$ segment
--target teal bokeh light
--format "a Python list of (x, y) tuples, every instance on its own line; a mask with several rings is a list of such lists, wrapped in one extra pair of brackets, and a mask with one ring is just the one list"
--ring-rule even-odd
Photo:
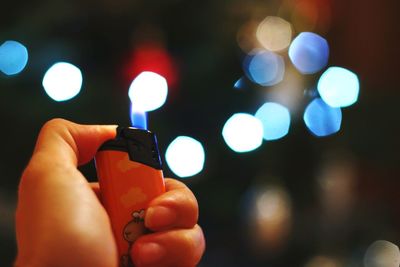
[(14, 75), (20, 73), (24, 69), (27, 64), (28, 60), (28, 51), (26, 47), (20, 43), (16, 41), (9, 40), (3, 43), (0, 47), (0, 71), (7, 75)]
[(318, 91), (322, 99), (329, 105), (333, 107), (345, 107), (349, 106), (353, 104), (358, 100), (359, 90), (359, 80), (356, 74), (344, 68), (338, 67), (330, 67), (322, 74), (319, 80), (318, 85)]
[(263, 138), (266, 140), (274, 140), (279, 139), (283, 137), (288, 133), (290, 125), (291, 120), (290, 118), (290, 114), (287, 108), (280, 104), (271, 102), (267, 102), (260, 107), (257, 111), (255, 117), (261, 121), (263, 125)]

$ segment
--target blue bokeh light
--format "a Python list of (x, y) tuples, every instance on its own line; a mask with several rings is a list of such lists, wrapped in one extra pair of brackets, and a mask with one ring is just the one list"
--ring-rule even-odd
[(24, 69), (27, 64), (28, 60), (28, 52), (25, 46), (18, 42), (9, 40), (3, 43), (0, 47), (0, 71), (7, 75), (14, 75), (20, 73)]
[(134, 106), (132, 104), (131, 106), (131, 110), (130, 114), (131, 124), (132, 126), (141, 129), (148, 129), (147, 126), (147, 113), (141, 110), (135, 110)]
[(340, 108), (335, 108), (328, 105), (320, 98), (316, 98), (306, 107), (303, 118), (306, 125), (309, 130), (315, 135), (319, 137), (326, 136), (333, 134), (339, 131), (341, 126), (342, 117), (342, 113)]
[(261, 121), (263, 125), (263, 138), (266, 140), (274, 140), (279, 139), (283, 137), (288, 133), (290, 125), (290, 120), (291, 122), (289, 110), (281, 104), (271, 102), (267, 102), (260, 107), (257, 111), (255, 117)]
[(257, 50), (247, 55), (243, 62), (243, 66), (245, 73), (250, 80), (260, 85), (265, 86), (271, 86), (276, 84), (282, 81), (284, 74), (285, 70), (285, 66), (284, 61), (282, 57), (272, 52), (265, 50)]
[(329, 56), (329, 47), (327, 41), (322, 37), (314, 33), (310, 32), (302, 32), (293, 40), (289, 48), (289, 57), (293, 64), (301, 73), (306, 74), (311, 74), (315, 73), (319, 71), (327, 65)]
[(245, 86), (245, 81), (244, 79), (246, 78), (242, 77), (238, 79), (235, 83), (233, 87), (234, 87), (234, 89), (240, 90), (245, 88), (246, 84)]
[(322, 74), (319, 80), (318, 85), (318, 91), (322, 99), (329, 105), (333, 107), (345, 107), (349, 106), (353, 104), (357, 101), (359, 93), (359, 81), (357, 75), (350, 71), (344, 68), (338, 67), (330, 67)]

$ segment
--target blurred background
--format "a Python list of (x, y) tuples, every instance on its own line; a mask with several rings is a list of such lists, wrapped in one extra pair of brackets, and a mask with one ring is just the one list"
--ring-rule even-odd
[[(400, 159), (400, 144), (398, 72), (400, 31), (398, 25), (399, 2), (395, 0), (370, 1), (320, 0), (233, 0), (195, 1), (167, 0), (160, 1), (112, 0), (91, 1), (34, 0), (1, 2), (0, 23), (0, 104), (2, 152), (0, 156), (0, 266), (11, 266), (16, 254), (14, 216), (19, 178), (30, 157), (39, 129), (48, 119), (59, 117), (86, 124), (144, 125), (143, 103), (150, 98), (140, 92), (151, 90), (150, 99), (165, 94), (147, 109), (148, 128), (157, 133), (166, 176), (175, 177), (188, 185), (197, 196), (200, 206), (200, 223), (206, 235), (207, 250), (199, 266), (205, 267), (274, 266), (338, 267), (345, 266), (398, 266), (400, 233)], [(91, 182), (97, 178), (92, 162), (80, 169)]]

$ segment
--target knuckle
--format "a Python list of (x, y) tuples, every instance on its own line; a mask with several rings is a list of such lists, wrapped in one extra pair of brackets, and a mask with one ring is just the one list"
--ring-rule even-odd
[(39, 177), (43, 176), (44, 175), (43, 166), (44, 166), (49, 163), (44, 161), (40, 154), (35, 154), (37, 155), (34, 155), (25, 169), (22, 174), (19, 186), (19, 190), (21, 194), (22, 193), (26, 191), (24, 190), (32, 190), (36, 185)]
[(185, 202), (187, 203), (186, 207), (187, 207), (185, 212), (187, 215), (188, 220), (189, 218), (189, 226), (192, 227), (197, 223), (199, 214), (199, 209), (197, 200), (191, 191), (189, 190), (190, 191), (185, 194)]
[(46, 122), (42, 127), (39, 135), (47, 135), (47, 134), (56, 132), (57, 133), (63, 133), (68, 130), (68, 126), (72, 123), (64, 119), (59, 118), (55, 118)]
[(188, 259), (188, 263), (194, 264), (191, 266), (193, 266), (197, 265), (200, 261), (204, 252), (205, 248), (205, 242), (203, 233), (200, 227), (201, 226), (196, 225), (195, 226), (191, 231), (186, 234), (185, 241), (187, 247), (187, 251), (189, 256)]
[(42, 131), (57, 129), (62, 128), (60, 127), (65, 127), (66, 125), (70, 123), (70, 122), (64, 119), (60, 118), (53, 118), (45, 123), (42, 128)]

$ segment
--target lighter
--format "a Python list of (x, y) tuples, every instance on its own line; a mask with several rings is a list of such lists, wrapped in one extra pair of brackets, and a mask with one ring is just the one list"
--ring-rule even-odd
[(117, 244), (120, 261), (120, 266), (126, 267), (133, 266), (129, 253), (131, 247), (136, 239), (147, 231), (144, 225), (144, 217), (146, 209), (150, 201), (165, 191), (165, 187), (160, 158), (157, 142), (155, 134), (147, 130), (129, 127), (118, 127), (116, 138), (105, 142), (99, 149), (95, 157), (96, 168), (101, 190), (101, 197), (106, 210), (110, 218), (114, 234)]

